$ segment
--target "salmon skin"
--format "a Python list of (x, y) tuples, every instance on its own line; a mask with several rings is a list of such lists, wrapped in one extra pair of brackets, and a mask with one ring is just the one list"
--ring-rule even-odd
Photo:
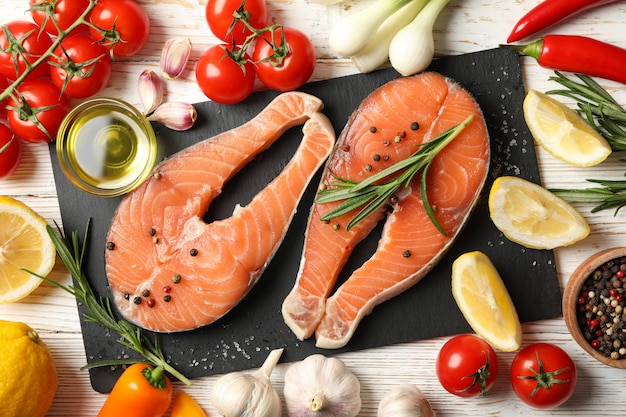
[[(358, 209), (329, 221), (323, 221), (319, 218), (337, 206), (340, 202), (314, 204), (310, 212), (301, 262), (295, 284), (283, 303), (282, 312), (285, 322), (301, 341), (315, 334), (317, 347), (331, 349), (343, 347), (348, 343), (361, 320), (376, 306), (413, 286), (436, 265), (461, 231), (478, 199), (487, 177), (490, 158), (489, 136), (482, 112), (473, 97), (456, 82), (437, 73), (429, 72), (390, 81), (370, 94), (348, 120), (326, 165), (319, 189), (331, 188), (337, 177), (358, 182), (406, 158), (415, 152), (418, 145), (427, 142), (473, 115), (472, 121), (436, 156), (427, 172), (426, 187), (428, 199), (446, 235), (441, 233), (432, 222), (423, 205), (420, 190), (421, 173), (415, 176), (409, 186), (400, 189), (385, 206), (349, 230), (345, 227)], [(384, 218), (385, 222), (376, 252), (331, 294), (340, 273), (354, 247)]]
[[(114, 303), (126, 319), (146, 329), (158, 332), (176, 332), (194, 329), (214, 322), (233, 308), (256, 283), (285, 236), (298, 204), (310, 180), (327, 159), (335, 142), (335, 134), (331, 123), (321, 112), (323, 104), (318, 98), (298, 91), (280, 94), (257, 115), (245, 124), (198, 143), (177, 153), (157, 166), (148, 180), (124, 197), (114, 215), (107, 235), (105, 268)], [(288, 129), (303, 124), (303, 138), (293, 157), (279, 174), (244, 207), (237, 206), (231, 217), (206, 224), (203, 218), (212, 200), (219, 195), (225, 182), (261, 152), (265, 150)]]

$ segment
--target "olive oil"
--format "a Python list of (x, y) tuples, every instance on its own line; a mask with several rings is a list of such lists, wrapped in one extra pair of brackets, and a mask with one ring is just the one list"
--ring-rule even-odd
[[(156, 152), (156, 142), (150, 125), (136, 109), (121, 107), (117, 102), (97, 99), (98, 105), (85, 108), (68, 117), (67, 126), (62, 126), (63, 137), (58, 138), (64, 155), (59, 157), (66, 164), (65, 170), (70, 172), (74, 178), (73, 182), (80, 188), (95, 194), (120, 194), (127, 191), (146, 177), (154, 163)], [(116, 193), (112, 190), (123, 190), (123, 192)]]

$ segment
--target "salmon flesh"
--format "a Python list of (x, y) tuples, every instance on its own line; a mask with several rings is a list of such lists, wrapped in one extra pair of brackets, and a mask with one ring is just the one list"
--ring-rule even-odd
[[(314, 203), (309, 216), (302, 258), (294, 287), (283, 302), (282, 311), (285, 322), (299, 339), (303, 340), (315, 334), (317, 347), (330, 349), (343, 347), (348, 343), (361, 320), (376, 306), (413, 286), (434, 267), (461, 231), (478, 199), (487, 177), (490, 159), (490, 144), (486, 125), (480, 107), (471, 95), (454, 81), (433, 71), (409, 77), (402, 77), (389, 82), (370, 94), (348, 120), (326, 165), (319, 189), (332, 187), (337, 177), (358, 182), (406, 158), (415, 152), (418, 145), (427, 142), (473, 115), (472, 121), (434, 159), (427, 172), (426, 185), (428, 200), (445, 232), (441, 233), (427, 215), (420, 192), (421, 174), (416, 175), (408, 187), (403, 187), (389, 201), (387, 205), (348, 230), (346, 226), (356, 211), (351, 212), (327, 222), (319, 219), (341, 202)], [(353, 249), (384, 218), (385, 222), (376, 252), (331, 294), (341, 271)]]
[[(329, 121), (321, 112), (323, 105), (319, 98), (303, 93), (292, 92), (281, 94), (256, 116), (245, 124), (198, 143), (172, 156), (157, 166), (148, 180), (124, 197), (114, 215), (108, 232), (105, 257), (107, 277), (115, 304), (126, 319), (146, 329), (158, 332), (174, 332), (194, 329), (214, 322), (236, 306), (256, 283), (284, 238), (299, 202), (309, 182), (330, 154), (335, 142), (335, 133)], [(265, 150), (288, 129), (303, 124), (303, 138), (293, 157), (282, 171), (244, 207), (238, 206), (230, 218), (207, 223), (202, 219), (211, 203), (220, 193), (224, 184), (259, 153)]]

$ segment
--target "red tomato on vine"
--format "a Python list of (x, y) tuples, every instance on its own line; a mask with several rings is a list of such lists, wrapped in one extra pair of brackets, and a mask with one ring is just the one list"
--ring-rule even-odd
[[(234, 39), (234, 44), (238, 45), (242, 45), (246, 39), (252, 32), (241, 20), (247, 21), (250, 26), (256, 29), (264, 28), (267, 24), (268, 17), (267, 6), (265, 0), (208, 0), (205, 9), (205, 17), (210, 29), (215, 36), (227, 44), (232, 45)], [(236, 15), (240, 19), (235, 19)]]
[(311, 41), (302, 31), (289, 27), (280, 27), (272, 32), (265, 32), (261, 38), (257, 39), (252, 57), (256, 64), (258, 77), (267, 87), (280, 91), (288, 91), (297, 89), (307, 82), (314, 70), (316, 63), (316, 55), (314, 47)]
[(55, 49), (53, 58), (50, 65), (50, 76), (53, 83), (66, 95), (73, 98), (85, 98), (93, 96), (106, 87), (112, 73), (112, 62), (108, 51), (89, 36), (79, 35), (70, 35), (62, 41), (60, 46)]
[(21, 156), (21, 145), (18, 138), (13, 133), (10, 129), (3, 124), (0, 124), (0, 179), (3, 179), (11, 175), (19, 164)]
[[(31, 64), (38, 60), (52, 45), (52, 41), (49, 35), (45, 32), (41, 32), (40, 27), (33, 23), (28, 21), (13, 21), (3, 25), (0, 29), (0, 73), (9, 80), (16, 80), (27, 68), (27, 62)], [(34, 79), (46, 76), (49, 72), (47, 63), (42, 63), (32, 71), (28, 78)]]
[(24, 81), (17, 89), (15, 96), (9, 100), (7, 117), (11, 130), (22, 139), (29, 142), (51, 142), (56, 139), (56, 135), (62, 121), (71, 108), (68, 100), (55, 85), (48, 81), (41, 80)]
[[(81, 15), (89, 6), (89, 0), (30, 0), (31, 9), (31, 15), (35, 23), (40, 26), (43, 26), (46, 32), (53, 35), (58, 35), (58, 31), (57, 26), (64, 31), (68, 29)], [(52, 20), (46, 12), (54, 14)]]
[(255, 78), (255, 69), (246, 53), (241, 55), (239, 50), (231, 51), (228, 45), (212, 45), (201, 55), (196, 66), (196, 80), (203, 93), (211, 100), (224, 104), (234, 104), (246, 99), (253, 90)]
[(140, 51), (147, 41), (150, 33), (150, 24), (148, 16), (144, 9), (134, 0), (99, 0), (97, 4), (92, 10), (89, 15), (89, 19), (91, 23), (101, 30), (90, 28), (91, 35), (103, 45), (112, 50), (114, 56), (130, 56), (135, 54)]
[[(8, 81), (4, 76), (0, 75), (0, 93), (4, 92), (9, 85)], [(1, 101), (0, 102), (0, 117), (6, 116), (6, 106), (8, 102), (8, 98), (6, 98)]]

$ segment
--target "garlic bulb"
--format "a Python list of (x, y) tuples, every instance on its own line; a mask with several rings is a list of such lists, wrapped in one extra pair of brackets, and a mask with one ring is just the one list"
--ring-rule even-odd
[(355, 417), (361, 409), (360, 384), (357, 378), (345, 365), (341, 360), (334, 358), (328, 358), (320, 354), (315, 354), (309, 356), (302, 361), (295, 363), (288, 368), (285, 374), (284, 389), (284, 396), (287, 412), (290, 417)]
[(378, 417), (434, 417), (435, 413), (432, 409), (428, 401), (419, 388), (411, 384), (402, 384), (387, 392), (380, 401), (378, 409)]
[(252, 374), (241, 372), (234, 372), (224, 375), (217, 380), (213, 386), (211, 397), (212, 404), (223, 417), (281, 417), (282, 407), (279, 396), (270, 381), (270, 376), (284, 349), (278, 349), (270, 352), (262, 367)]

